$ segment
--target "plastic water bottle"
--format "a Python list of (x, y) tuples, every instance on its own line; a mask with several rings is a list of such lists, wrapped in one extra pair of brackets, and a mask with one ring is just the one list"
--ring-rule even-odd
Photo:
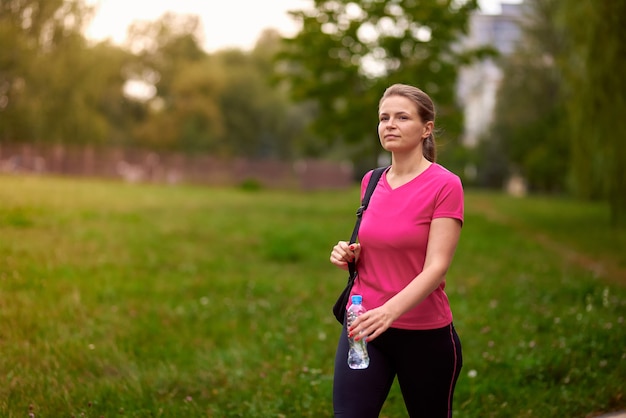
[[(367, 349), (367, 344), (364, 338), (357, 341), (349, 337), (349, 341), (348, 364), (351, 369), (366, 369), (369, 365), (369, 357)], [(362, 304), (362, 295), (353, 295), (351, 298), (351, 304), (347, 310), (347, 326), (349, 328), (358, 316), (366, 312), (366, 310)]]

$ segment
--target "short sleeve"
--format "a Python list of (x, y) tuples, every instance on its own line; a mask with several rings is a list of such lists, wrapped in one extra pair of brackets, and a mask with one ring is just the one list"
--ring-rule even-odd
[(462, 224), (464, 220), (464, 193), (461, 181), (459, 177), (455, 175), (449, 175), (438, 194), (435, 203), (435, 207), (433, 215), (433, 219), (438, 218), (452, 218), (460, 220)]

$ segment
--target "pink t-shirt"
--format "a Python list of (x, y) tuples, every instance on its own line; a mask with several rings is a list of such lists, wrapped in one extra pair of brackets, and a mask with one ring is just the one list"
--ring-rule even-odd
[[(463, 191), (460, 179), (455, 175), (438, 164), (431, 164), (425, 171), (409, 182), (393, 190), (386, 181), (386, 173), (381, 177), (363, 217), (359, 232), (361, 251), (357, 267), (358, 275), (351, 293), (363, 295), (363, 305), (368, 309), (379, 307), (404, 288), (423, 270), (431, 221), (436, 218), (454, 218), (463, 222)], [(395, 328), (420, 330), (444, 327), (453, 321), (444, 282), (417, 306), (400, 317), (391, 325)], [(371, 175), (371, 170), (362, 178), (361, 191), (362, 196)]]

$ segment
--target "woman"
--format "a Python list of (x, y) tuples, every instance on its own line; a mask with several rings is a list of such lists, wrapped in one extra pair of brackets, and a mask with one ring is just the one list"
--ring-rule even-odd
[[(462, 366), (461, 344), (452, 323), (452, 316), (445, 289), (445, 276), (452, 260), (459, 238), (463, 221), (463, 189), (459, 178), (436, 163), (434, 135), (435, 113), (433, 102), (424, 92), (413, 86), (397, 84), (386, 89), (379, 103), (378, 133), (382, 147), (391, 153), (392, 163), (380, 179), (363, 216), (359, 232), (359, 242), (355, 244), (341, 241), (331, 249), (330, 262), (343, 269), (347, 269), (348, 261), (357, 260), (358, 275), (351, 293), (363, 295), (363, 305), (368, 309), (347, 331), (345, 325), (339, 342), (335, 362), (333, 400), (335, 417), (378, 417), (396, 375), (410, 417), (438, 418), (451, 417), (453, 391)], [(367, 336), (370, 366), (363, 370), (352, 370), (347, 366), (348, 334), (352, 336)], [(371, 171), (363, 177), (361, 191), (362, 195), (370, 175)]]

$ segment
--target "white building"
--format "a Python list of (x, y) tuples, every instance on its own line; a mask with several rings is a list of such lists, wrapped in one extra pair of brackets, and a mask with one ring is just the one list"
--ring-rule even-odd
[[(488, 59), (460, 70), (457, 89), (458, 99), (464, 110), (464, 144), (470, 147), (475, 146), (483, 134), (488, 130), (493, 118), (497, 90), (502, 78), (502, 71), (492, 59)], [(462, 44), (470, 49), (481, 46), (492, 46), (502, 55), (507, 55), (513, 52), (516, 44), (520, 38), (520, 23), (522, 16), (522, 4), (502, 3), (500, 14), (485, 14), (481, 12), (476, 12), (471, 16), (468, 36)]]

